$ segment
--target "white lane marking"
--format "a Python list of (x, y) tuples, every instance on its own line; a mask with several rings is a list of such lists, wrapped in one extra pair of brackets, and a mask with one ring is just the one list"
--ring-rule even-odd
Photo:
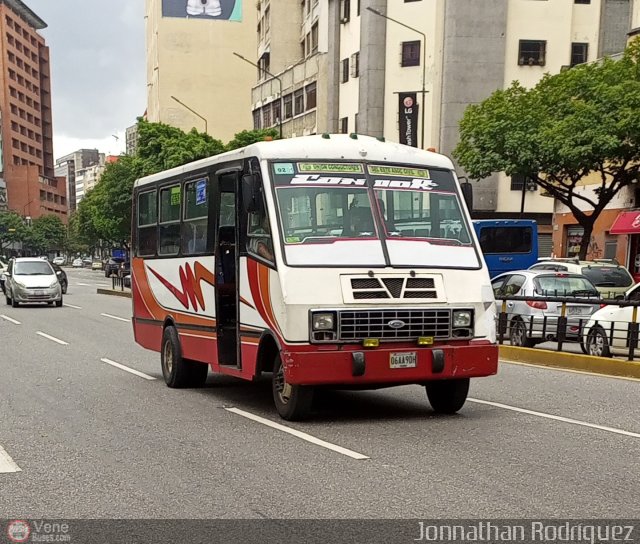
[(63, 306), (72, 308), (81, 310), (82, 308), (82, 307), (70, 304), (64, 303)]
[(130, 320), (109, 314), (105, 313), (101, 313), (100, 315), (109, 318), (125, 322), (130, 322)]
[(19, 325), (22, 323), (12, 318), (5, 315), (0, 315), (0, 319), (1, 318), (5, 320), (14, 324)]
[(308, 434), (277, 423), (237, 408), (225, 408), (225, 410), (286, 433), (311, 443), (325, 448), (352, 458), (358, 460), (362, 460), (369, 459), (369, 457), (348, 449), (325, 441)]
[(40, 331), (37, 331), (36, 334), (57, 343), (61, 345), (69, 345), (68, 343), (64, 341)]
[(625, 376), (618, 376), (587, 371), (571, 369), (528, 363), (507, 360), (505, 359), (500, 359), (500, 363), (530, 367), (541, 369), (588, 375), (603, 378), (623, 380), (640, 382), (640, 378), (637, 378)]
[(18, 466), (3, 448), (0, 445), (0, 473), (8, 473), (19, 472), (22, 470)]
[(149, 380), (155, 380), (156, 378), (143, 373), (131, 368), (106, 358), (102, 358), (101, 361), (112, 366), (140, 377)]
[(467, 399), (474, 403), (492, 406), (508, 410), (543, 418), (595, 429), (640, 439), (640, 433), (633, 432), (601, 425), (589, 423), (587, 422), (550, 414), (530, 410), (499, 403), (472, 398)]
[(82, 286), (91, 286), (91, 284), (83, 283), (79, 283), (81, 282), (77, 283), (77, 285)]

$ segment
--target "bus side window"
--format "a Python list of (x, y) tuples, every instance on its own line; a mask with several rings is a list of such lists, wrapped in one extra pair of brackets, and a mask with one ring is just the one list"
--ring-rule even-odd
[(265, 204), (263, 198), (262, 204), (258, 210), (249, 214), (247, 224), (247, 251), (251, 254), (259, 257), (270, 262), (274, 262), (273, 245), (270, 226)]
[(155, 256), (157, 248), (157, 193), (154, 189), (153, 191), (142, 192), (138, 194), (137, 205), (137, 255), (142, 256)]
[(178, 184), (160, 189), (160, 218), (159, 241), (159, 255), (178, 255), (180, 248), (181, 228), (181, 186)]
[(184, 211), (182, 227), (182, 253), (185, 255), (197, 255), (210, 251), (208, 220), (209, 210), (209, 181), (206, 177), (198, 180), (186, 182), (184, 186)]

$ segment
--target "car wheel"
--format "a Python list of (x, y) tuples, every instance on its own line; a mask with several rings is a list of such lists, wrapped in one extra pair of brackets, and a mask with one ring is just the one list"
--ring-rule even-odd
[(462, 408), (466, 401), (469, 389), (470, 381), (469, 377), (462, 379), (438, 380), (427, 383), (425, 387), (428, 399), (434, 411), (441, 414), (452, 414), (457, 412)]
[(280, 355), (278, 352), (274, 361), (272, 381), (272, 390), (274, 402), (277, 411), (283, 419), (291, 421), (298, 421), (303, 420), (309, 417), (313, 400), (314, 391), (313, 387), (289, 384), (286, 379)]
[(535, 341), (527, 337), (527, 331), (525, 323), (519, 319), (515, 319), (511, 322), (510, 329), (510, 345), (518, 347), (524, 347), (531, 348), (535, 346)]
[(590, 355), (600, 357), (611, 357), (611, 354), (607, 337), (603, 328), (599, 326), (595, 326), (589, 333), (587, 340), (587, 353)]
[(19, 304), (15, 299), (15, 298), (12, 297), (11, 300), (11, 306), (14, 308), (18, 308)]
[(10, 297), (7, 295), (5, 295), (6, 303), (7, 305), (11, 305), (12, 302)]
[(200, 362), (188, 360), (183, 358), (178, 334), (174, 326), (169, 326), (164, 329), (162, 344), (161, 357), (162, 372), (166, 385), (172, 388), (201, 387), (206, 381), (208, 370), (208, 365)]
[(63, 281), (61, 284), (61, 290), (63, 295), (67, 293), (68, 286), (68, 282), (67, 281)]
[(63, 305), (63, 298), (61, 297), (59, 301), (55, 301), (55, 306), (58, 307), (62, 307)]

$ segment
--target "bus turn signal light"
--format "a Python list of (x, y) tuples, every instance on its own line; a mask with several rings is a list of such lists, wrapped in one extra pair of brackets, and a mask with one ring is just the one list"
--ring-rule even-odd
[(368, 338), (363, 340), (363, 347), (368, 348), (373, 348), (378, 347), (380, 343), (379, 339), (372, 338)]
[(433, 337), (419, 337), (417, 342), (419, 346), (422, 346), (431, 345), (435, 342)]

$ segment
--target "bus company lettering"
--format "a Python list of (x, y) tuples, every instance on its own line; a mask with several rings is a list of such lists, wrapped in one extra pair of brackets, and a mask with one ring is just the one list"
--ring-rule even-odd
[[(366, 178), (356, 178), (333, 176), (326, 176), (298, 174), (291, 179), (291, 185), (328, 185), (351, 186), (366, 186), (367, 182)], [(381, 188), (406, 189), (413, 190), (425, 190), (429, 191), (439, 185), (430, 179), (415, 178), (411, 180), (378, 179), (374, 180), (374, 188)]]

